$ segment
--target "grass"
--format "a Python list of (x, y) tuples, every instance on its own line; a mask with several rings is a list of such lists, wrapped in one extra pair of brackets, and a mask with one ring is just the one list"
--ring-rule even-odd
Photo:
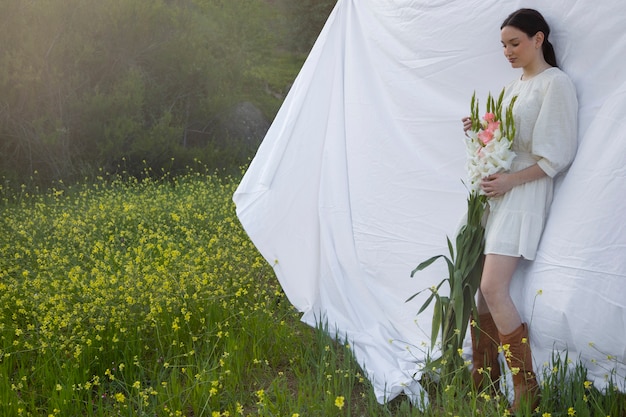
[[(424, 379), (433, 406), (421, 413), (402, 396), (384, 405), (377, 404), (371, 387), (346, 345), (332, 340), (323, 329), (312, 329), (301, 323), (273, 275), (273, 271), (252, 245), (236, 218), (231, 198), (239, 180), (196, 171), (176, 178), (121, 179), (103, 175), (95, 180), (72, 186), (57, 183), (50, 191), (0, 188), (1, 231), (0, 251), (0, 415), (15, 416), (406, 416), (505, 415), (506, 400), (471, 391), (463, 369), (445, 384)], [(542, 400), (542, 416), (617, 416), (625, 414), (624, 396), (613, 389), (601, 394), (586, 382), (583, 369), (557, 357)]]

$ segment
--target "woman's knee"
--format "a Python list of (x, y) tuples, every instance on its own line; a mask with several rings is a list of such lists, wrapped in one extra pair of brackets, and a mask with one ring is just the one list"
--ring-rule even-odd
[(487, 255), (484, 266), (480, 285), (480, 289), (487, 303), (490, 304), (501, 302), (505, 302), (510, 297), (509, 292), (510, 283), (517, 264), (520, 258), (497, 255)]
[(496, 280), (483, 279), (480, 284), (480, 290), (484, 299), (488, 304), (492, 304), (502, 299), (503, 301), (508, 295), (508, 289), (506, 286), (502, 285), (503, 283)]

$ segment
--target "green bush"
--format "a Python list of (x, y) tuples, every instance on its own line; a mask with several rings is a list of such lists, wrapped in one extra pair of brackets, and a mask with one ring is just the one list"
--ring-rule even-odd
[[(208, 126), (236, 102), (251, 101), (271, 120), (283, 99), (286, 86), (293, 80), (303, 59), (302, 49), (314, 42), (311, 33), (318, 32), (326, 17), (313, 2), (293, 4), (260, 0), (153, 0), (36, 0), (28, 2), (2, 0), (0, 18), (0, 174), (13, 181), (22, 181), (36, 171), (42, 180), (82, 178), (100, 168), (115, 171), (123, 159), (126, 172), (141, 172), (147, 164), (155, 169), (182, 169), (194, 159), (200, 159), (216, 169), (244, 164), (255, 150), (242, 151), (240, 142), (229, 145), (229, 138), (207, 138), (201, 146), (189, 147), (182, 141), (187, 127), (197, 125)], [(299, 41), (288, 46), (283, 39), (295, 38)]]
[(337, 1), (338, 0), (277, 0), (277, 2), (289, 18), (285, 20), (288, 26), (286, 31), (288, 34), (287, 47), (303, 53), (307, 53), (319, 35), (320, 31)]

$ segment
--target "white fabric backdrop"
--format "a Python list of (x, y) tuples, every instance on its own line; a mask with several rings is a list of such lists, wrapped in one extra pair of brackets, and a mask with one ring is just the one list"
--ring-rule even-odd
[(553, 206), (535, 262), (523, 262), (514, 279), (513, 296), (524, 319), (531, 323), (531, 341), (536, 364), (548, 363), (554, 350), (568, 350), (570, 358), (579, 359), (589, 368), (589, 378), (602, 389), (612, 369), (623, 384), (626, 379), (626, 61), (625, 1), (609, 0), (599, 3), (588, 0), (519, 1), (485, 0), (340, 0), (335, 8), (235, 194), (238, 216), (255, 245), (272, 265), (290, 301), (303, 313), (302, 320), (311, 325), (328, 322), (330, 333), (350, 341), (354, 353), (366, 371), (381, 402), (404, 392), (420, 403), (423, 392), (418, 382), (429, 342), (431, 311), (415, 316), (424, 298), (405, 303), (409, 295), (439, 282), (445, 275), (443, 263), (410, 278), (410, 271), (420, 262), (436, 254), (447, 253), (445, 238), (453, 235), (466, 207), (463, 136), (460, 119), (469, 112), (469, 101), (474, 90), (483, 101), (489, 91), (498, 93), (507, 82), (520, 75), (502, 56), (498, 26), (509, 13), (523, 6), (540, 9), (550, 24), (560, 66), (577, 86), (580, 108), (580, 150), (568, 174), (559, 178)]

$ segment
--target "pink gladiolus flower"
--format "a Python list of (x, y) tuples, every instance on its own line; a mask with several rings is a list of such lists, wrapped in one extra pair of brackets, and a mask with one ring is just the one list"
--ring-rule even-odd
[(489, 130), (483, 130), (478, 133), (478, 137), (481, 142), (485, 145), (486, 145), (492, 140), (494, 136), (493, 131)]
[(484, 117), (484, 120), (488, 122), (493, 122), (495, 119), (495, 115), (492, 113), (486, 113)]
[(498, 121), (490, 121), (488, 124), (487, 130), (494, 132), (495, 130), (499, 129), (500, 125), (500, 122)]

